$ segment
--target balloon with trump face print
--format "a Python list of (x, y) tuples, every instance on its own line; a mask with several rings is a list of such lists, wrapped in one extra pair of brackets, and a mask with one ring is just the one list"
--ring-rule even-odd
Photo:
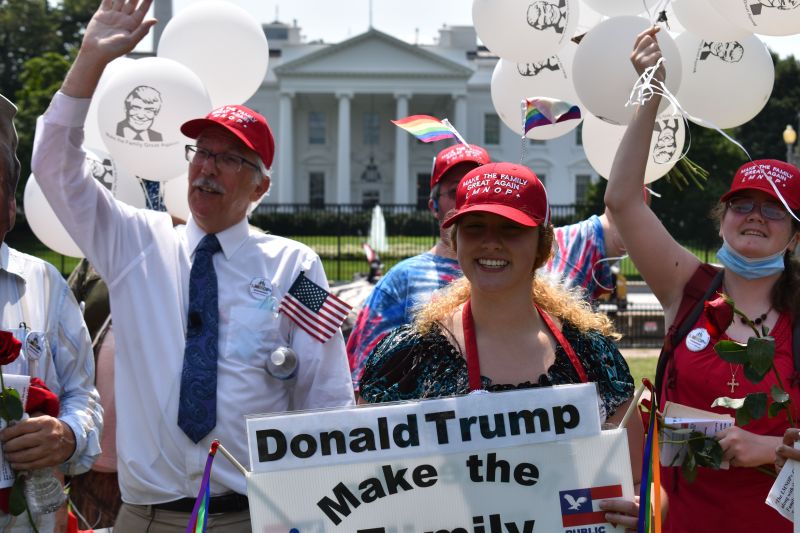
[(774, 65), (766, 45), (753, 34), (736, 41), (708, 41), (689, 33), (683, 33), (675, 39), (683, 61), (682, 85), (675, 95), (686, 112), (700, 120), (699, 125), (711, 126), (700, 121), (706, 121), (720, 128), (731, 128), (742, 124), (754, 118), (766, 104), (771, 94), (774, 81)]
[(517, 62), (540, 61), (556, 53), (573, 37), (579, 16), (578, 0), (473, 0), (472, 11), (473, 23), (479, 38), (491, 51), (502, 58)]
[(211, 111), (211, 103), (207, 91), (198, 77), (186, 66), (169, 59), (150, 57), (137, 60), (123, 68), (101, 88), (99, 93), (98, 122), (103, 141), (114, 161), (128, 172), (136, 176), (153, 181), (167, 181), (186, 171), (187, 165), (183, 147), (191, 141), (180, 132), (180, 126), (188, 120), (204, 116)]
[(713, 8), (735, 25), (753, 33), (772, 36), (780, 36), (791, 35), (800, 33), (800, 0), (708, 0)]
[[(496, 111), (505, 124), (518, 135), (522, 135), (523, 131), (521, 103), (522, 99), (534, 97), (546, 97), (580, 105), (571, 79), (572, 73), (572, 61), (576, 44), (570, 43), (557, 54), (539, 62), (516, 63), (505, 59), (499, 60), (494, 69), (491, 84), (491, 96)], [(571, 131), (580, 124), (580, 120), (569, 120), (563, 122), (532, 128), (525, 136), (530, 139), (543, 140), (556, 138)]]
[[(658, 117), (651, 138), (650, 151), (645, 172), (645, 183), (650, 183), (662, 177), (671, 170), (682, 154), (686, 135), (685, 122), (677, 115), (663, 115)], [(594, 169), (605, 178), (609, 176), (615, 155), (627, 128), (623, 126), (610, 124), (588, 113), (584, 118), (582, 134), (583, 146), (587, 158)]]

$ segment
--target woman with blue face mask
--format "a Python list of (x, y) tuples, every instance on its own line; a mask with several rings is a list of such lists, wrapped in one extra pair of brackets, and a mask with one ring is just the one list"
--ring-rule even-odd
[[(795, 405), (800, 405), (800, 388), (788, 377), (793, 375), (792, 329), (800, 310), (800, 269), (793, 256), (800, 226), (787, 207), (796, 213), (800, 206), (800, 169), (778, 160), (758, 160), (746, 164), (737, 171), (730, 187), (714, 210), (723, 243), (717, 256), (724, 269), (718, 292), (724, 292), (760, 328), (765, 325), (776, 341), (775, 364)], [(699, 467), (696, 480), (689, 484), (676, 468), (662, 468), (661, 479), (670, 504), (663, 532), (706, 531), (750, 531), (791, 532), (791, 523), (764, 503), (774, 479), (754, 468), (765, 465), (771, 467), (783, 433), (789, 426), (785, 411), (776, 416), (757, 419), (742, 427), (733, 426), (715, 435), (731, 468), (725, 471)], [(666, 327), (672, 326), (686, 293), (685, 289), (703, 262), (676, 242), (641, 198), (641, 189), (660, 98), (658, 94), (637, 109), (615, 157), (605, 198), (632, 260), (664, 308)], [(702, 312), (690, 327), (688, 335), (674, 345), (659, 395), (661, 408), (667, 400), (709, 411), (734, 415), (733, 410), (710, 406), (717, 397), (742, 398), (752, 392), (769, 392), (776, 379), (771, 373), (756, 385), (745, 377), (741, 365), (729, 364), (716, 354), (713, 347), (722, 338), (746, 343), (754, 331), (737, 316), (725, 331), (719, 331)], [(638, 35), (631, 60), (638, 73), (656, 64), (661, 55), (656, 38), (657, 28)], [(661, 66), (654, 76), (662, 81), (666, 74)], [(698, 217), (696, 224), (706, 223)]]

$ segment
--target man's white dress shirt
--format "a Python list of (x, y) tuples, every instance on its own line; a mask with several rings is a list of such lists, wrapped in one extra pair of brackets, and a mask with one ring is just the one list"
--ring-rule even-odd
[(0, 249), (0, 327), (13, 333), (22, 343), (21, 355), (11, 364), (1, 366), (5, 374), (30, 375), (41, 379), (60, 399), (59, 419), (69, 425), (75, 435), (76, 448), (72, 456), (61, 468), (65, 473), (73, 475), (88, 471), (100, 453), (100, 435), (102, 428), (102, 409), (94, 382), (95, 371), (91, 340), (78, 304), (63, 277), (52, 265), (40, 259), (20, 252), (3, 243)]
[[(32, 165), (38, 182), (65, 228), (108, 284), (116, 337), (115, 380), (116, 394), (118, 471), (123, 501), (133, 504), (152, 504), (196, 496), (211, 441), (217, 438), (242, 464), (249, 465), (244, 415), (347, 405), (354, 403), (343, 340), (340, 333), (322, 345), (285, 318), (272, 312), (273, 302), (281, 299), (302, 270), (319, 285), (328, 287), (319, 257), (304, 244), (252, 230), (245, 219), (217, 235), (223, 249), (213, 259), (218, 279), (220, 316), (216, 427), (196, 445), (176, 425), (187, 320), (189, 275), (195, 249), (204, 234), (191, 218), (186, 225), (173, 228), (169, 214), (136, 209), (114, 200), (108, 191), (84, 168), (83, 124), (90, 101), (58, 93), (38, 123)], [(290, 346), (299, 355), (298, 377), (287, 382), (275, 379), (264, 370), (270, 353), (280, 346)], [(233, 491), (246, 495), (246, 479), (224, 459), (216, 460), (212, 473), (212, 495)]]

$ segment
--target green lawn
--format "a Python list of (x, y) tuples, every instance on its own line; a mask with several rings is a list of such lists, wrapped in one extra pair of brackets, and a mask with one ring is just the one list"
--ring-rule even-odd
[(638, 388), (643, 377), (648, 377), (652, 383), (655, 381), (655, 374), (658, 357), (654, 356), (655, 357), (631, 357), (626, 360), (628, 364), (632, 374), (636, 388)]

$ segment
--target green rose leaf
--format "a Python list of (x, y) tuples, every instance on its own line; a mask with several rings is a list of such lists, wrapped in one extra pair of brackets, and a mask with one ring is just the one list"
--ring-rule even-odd
[(24, 409), (19, 394), (15, 389), (6, 389), (3, 401), (5, 409), (10, 417), (10, 420), (19, 420), (23, 417)]
[(738, 364), (742, 364), (748, 361), (747, 354), (747, 346), (738, 342), (727, 340), (720, 340), (714, 347), (714, 349), (719, 356), (724, 360), (730, 363)]
[(756, 420), (764, 416), (767, 410), (767, 393), (752, 393), (747, 395), (741, 408), (737, 409), (736, 414), (736, 421), (738, 426), (744, 426), (752, 420)]
[(719, 443), (715, 439), (708, 437), (704, 437), (702, 441), (703, 444), (700, 450), (696, 454), (696, 463), (700, 466), (706, 467), (714, 469), (719, 469), (722, 461), (723, 451)]
[(697, 473), (697, 466), (694, 454), (691, 447), (687, 447), (687, 452), (685, 457), (681, 466), (684, 477), (688, 483), (692, 483), (696, 479)]
[(17, 516), (25, 512), (26, 508), (26, 502), (23, 490), (24, 475), (17, 474), (9, 496), (9, 511), (12, 515)]
[(749, 363), (745, 363), (744, 368), (744, 377), (752, 383), (759, 383), (763, 379), (766, 374), (761, 372), (757, 370), (751, 365)]
[(774, 402), (779, 403), (786, 403), (790, 398), (789, 394), (777, 385), (773, 384), (771, 388), (771, 396)]
[(749, 337), (746, 350), (748, 362), (753, 369), (763, 377), (771, 368), (773, 363), (775, 352), (775, 339), (771, 337), (756, 338), (758, 337)]
[(789, 405), (788, 402), (784, 403), (785, 402), (773, 402), (768, 409), (768, 414), (770, 418), (776, 417), (781, 410), (788, 409)]

